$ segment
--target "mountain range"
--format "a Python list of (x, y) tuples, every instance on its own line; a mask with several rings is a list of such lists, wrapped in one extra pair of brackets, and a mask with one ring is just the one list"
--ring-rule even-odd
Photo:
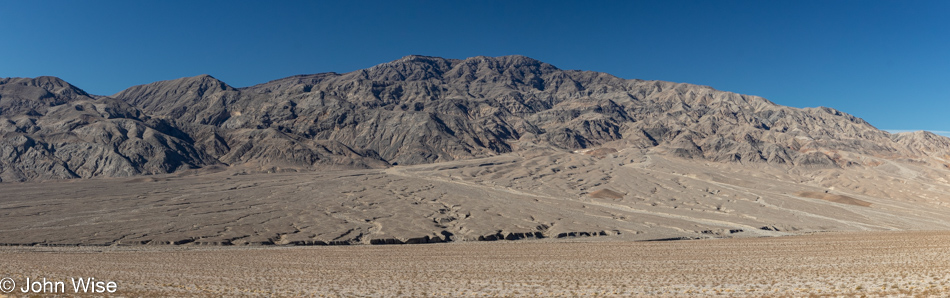
[(259, 172), (375, 168), (463, 160), (545, 148), (567, 151), (614, 151), (618, 148), (644, 149), (681, 158), (718, 162), (775, 164), (793, 168), (819, 168), (874, 167), (884, 159), (906, 159), (940, 168), (950, 164), (950, 139), (925, 132), (889, 134), (859, 118), (831, 108), (794, 108), (778, 105), (760, 97), (720, 91), (704, 86), (658, 81), (630, 80), (592, 71), (565, 70), (524, 56), (474, 57), (462, 60), (422, 56), (407, 56), (398, 60), (349, 73), (326, 73), (293, 76), (239, 89), (207, 75), (137, 85), (110, 96), (92, 95), (56, 77), (0, 79), (0, 182), (74, 178), (117, 177), (171, 173), (184, 170), (228, 166)]

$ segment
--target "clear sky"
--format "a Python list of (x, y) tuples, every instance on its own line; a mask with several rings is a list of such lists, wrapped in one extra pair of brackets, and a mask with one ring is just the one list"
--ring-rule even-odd
[(950, 1), (575, 1), (131, 1), (4, 1), (0, 13), (0, 77), (58, 76), (91, 93), (109, 95), (134, 85), (207, 73), (238, 88), (297, 74), (352, 71), (413, 54), (458, 58), (520, 54), (563, 68), (599, 71), (630, 79), (662, 80), (707, 85), (722, 90), (762, 96), (780, 104), (796, 107), (829, 106), (862, 117), (880, 129), (950, 131)]

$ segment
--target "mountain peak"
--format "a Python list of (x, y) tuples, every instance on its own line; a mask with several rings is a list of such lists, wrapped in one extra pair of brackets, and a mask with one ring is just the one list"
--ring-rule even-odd
[(530, 65), (550, 65), (539, 60), (529, 57), (521, 55), (508, 55), (504, 56), (491, 57), (487, 56), (477, 56), (468, 58), (463, 61), (470, 62), (483, 63), (487, 62), (496, 63), (502, 65), (506, 67), (516, 67)]
[(234, 88), (208, 74), (202, 74), (197, 76), (177, 78), (177, 79), (160, 81), (142, 85), (135, 86), (122, 91), (112, 96), (115, 97), (123, 97), (119, 94), (125, 93), (130, 90), (140, 89), (144, 88), (148, 89), (157, 88), (165, 89), (170, 88), (177, 89), (186, 88), (186, 89), (194, 87), (202, 90), (215, 89), (225, 90), (234, 89)]
[(0, 79), (0, 98), (4, 99), (0, 104), (0, 115), (12, 115), (26, 113), (44, 113), (48, 108), (72, 101), (93, 99), (91, 95), (59, 78), (51, 76), (43, 76), (34, 78), (6, 78)]
[(440, 57), (432, 56), (420, 55), (416, 55), (412, 54), (414, 55), (408, 55), (392, 62), (406, 62), (429, 61), (443, 61), (452, 60)]
[(64, 80), (58, 77), (52, 76), (40, 76), (33, 79), (31, 80), (38, 82), (53, 84), (60, 86), (61, 86), (71, 85)]
[(66, 94), (66, 93), (84, 96), (90, 96), (85, 91), (73, 85), (58, 77), (52, 76), (41, 76), (34, 78), (8, 78), (0, 80), (0, 84), (19, 84), (25, 86), (38, 87), (55, 94)]
[(197, 76), (181, 78), (181, 80), (192, 82), (197, 82), (207, 84), (223, 85), (227, 85), (227, 84), (220, 80), (210, 75), (206, 74), (197, 75)]
[(451, 69), (458, 60), (419, 55), (409, 55), (390, 62), (377, 65), (367, 69), (356, 71), (360, 78), (381, 81), (417, 81), (441, 78), (442, 74)]
[(408, 63), (424, 63), (428, 64), (437, 63), (444, 63), (452, 65), (461, 62), (470, 62), (483, 63), (487, 62), (510, 66), (536, 65), (547, 64), (539, 60), (527, 56), (519, 55), (509, 55), (493, 57), (491, 56), (476, 56), (467, 58), (462, 60), (445, 58), (433, 56), (419, 55), (408, 55), (396, 60), (382, 64), (378, 66)]
[(201, 74), (196, 76), (191, 77), (189, 78), (200, 80), (218, 80), (212, 76), (208, 74)]
[(197, 109), (200, 115), (193, 115), (188, 119), (202, 124), (213, 123), (219, 123), (227, 118), (227, 113), (207, 113), (200, 111), (199, 104), (205, 104), (209, 102), (214, 102), (223, 94), (236, 92), (236, 89), (217, 79), (207, 74), (157, 82), (131, 87), (113, 95), (111, 97), (125, 101), (140, 108), (148, 110), (158, 107), (174, 108), (174, 110), (158, 115), (173, 118), (180, 118), (188, 109)]

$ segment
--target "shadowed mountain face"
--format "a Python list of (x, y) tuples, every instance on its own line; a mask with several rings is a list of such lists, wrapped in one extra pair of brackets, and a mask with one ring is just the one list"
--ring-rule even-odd
[(295, 76), (245, 88), (234, 88), (208, 75), (159, 82), (132, 87), (109, 97), (93, 96), (61, 80), (49, 77), (0, 79), (0, 180), (7, 181), (164, 173), (219, 164), (248, 167), (253, 170), (337, 168), (383, 168), (393, 164), (408, 165), (484, 157), (539, 148), (583, 150), (599, 147), (648, 149), (660, 154), (722, 162), (765, 163), (795, 167), (823, 168), (871, 166), (865, 157), (920, 159), (924, 163), (942, 164), (926, 157), (950, 157), (950, 139), (924, 133), (892, 135), (877, 129), (861, 119), (830, 108), (793, 108), (777, 105), (762, 98), (714, 90), (710, 87), (657, 81), (627, 80), (597, 72), (565, 70), (523, 56), (477, 57), (461, 60), (419, 56), (408, 56), (395, 61), (344, 74), (329, 73)]

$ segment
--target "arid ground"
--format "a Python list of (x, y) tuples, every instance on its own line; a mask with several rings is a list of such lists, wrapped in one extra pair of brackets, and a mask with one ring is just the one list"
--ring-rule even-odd
[(118, 296), (448, 296), (709, 296), (718, 294), (744, 296), (950, 296), (950, 218), (945, 171), (905, 162), (889, 162), (868, 170), (811, 170), (758, 165), (703, 163), (630, 150), (622, 150), (602, 155), (585, 152), (542, 151), (428, 165), (402, 166), (383, 169), (300, 172), (275, 170), (271, 173), (231, 168), (139, 177), (0, 184), (0, 278), (9, 277), (21, 287), (28, 278), (61, 281), (82, 277), (118, 283)]
[(536, 239), (563, 239), (602, 236), (620, 241), (777, 236), (833, 231), (950, 230), (950, 204), (944, 195), (950, 191), (944, 171), (908, 163), (893, 162), (870, 169), (799, 170), (765, 165), (733, 165), (725, 163), (703, 163), (628, 150), (598, 157), (587, 154), (552, 151), (503, 155), (498, 157), (384, 169), (263, 173), (242, 172), (240, 168), (127, 178), (90, 179), (0, 184), (0, 244), (36, 246), (210, 245), (233, 246), (256, 245), (294, 245), (387, 244)]
[(66, 280), (71, 277), (91, 277), (118, 282), (117, 296), (344, 296), (348, 297), (411, 296), (705, 296), (716, 295), (739, 296), (925, 296), (944, 297), (950, 293), (950, 232), (913, 232), (849, 232), (779, 237), (666, 241), (563, 241), (541, 240), (402, 245), (379, 245), (300, 247), (197, 247), (166, 246), (41, 248), (33, 247), (9, 247), (0, 249), (0, 273), (20, 282), (29, 276), (33, 279)]

